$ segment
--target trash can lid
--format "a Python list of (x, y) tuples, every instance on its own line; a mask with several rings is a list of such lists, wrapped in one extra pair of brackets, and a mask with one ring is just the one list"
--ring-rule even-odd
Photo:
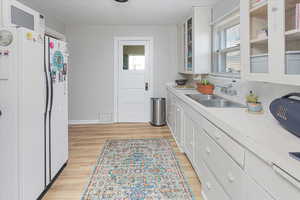
[(151, 100), (166, 100), (166, 98), (153, 98), (155, 97), (151, 98)]

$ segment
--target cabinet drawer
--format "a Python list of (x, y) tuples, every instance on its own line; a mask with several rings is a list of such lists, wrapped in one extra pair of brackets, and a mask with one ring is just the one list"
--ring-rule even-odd
[(200, 175), (200, 176), (204, 198), (207, 200), (230, 200), (230, 199), (216, 180), (213, 175), (206, 166), (203, 161), (198, 164), (197, 165), (197, 169), (196, 169)]
[(216, 177), (222, 185), (227, 193), (231, 198), (233, 200), (240, 200), (244, 199), (244, 185), (246, 176), (243, 171), (236, 162), (235, 162), (210, 138), (207, 134), (203, 134), (203, 141), (205, 145), (202, 149), (202, 152), (205, 162), (209, 168), (216, 176)]
[(203, 118), (202, 122), (203, 124), (203, 128), (207, 133), (209, 135), (232, 157), (233, 161), (234, 160), (242, 167), (244, 167), (245, 151), (242, 147), (228, 136), (225, 133), (210, 122), (207, 120)]
[(263, 187), (274, 197), (278, 200), (296, 200), (300, 199), (300, 189), (295, 186), (287, 180), (288, 178), (296, 182), (294, 179), (282, 170), (274, 166), (269, 165), (257, 157), (253, 154), (247, 151), (246, 155), (245, 168), (247, 173), (254, 179)]

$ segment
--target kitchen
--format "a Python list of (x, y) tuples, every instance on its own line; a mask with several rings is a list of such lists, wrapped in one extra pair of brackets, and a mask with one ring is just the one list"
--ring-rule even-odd
[[(25, 0), (1, 0), (0, 30), (10, 30), (14, 36), (1, 32), (0, 49), (1, 66), (0, 70), (1, 110), (0, 122), (1, 158), (4, 164), (1, 168), (0, 199), (24, 200), (39, 199), (152, 199), (257, 200), (296, 200), (300, 198), (299, 125), (300, 53), (300, 0), (220, 0), (210, 1), (202, 0), (190, 1), (170, 0), (153, 2), (132, 0), (117, 2), (113, 0), (82, 2), (77, 0), (73, 2)], [(166, 126), (152, 126), (149, 122), (154, 111), (151, 105), (153, 99), (166, 101), (166, 113), (161, 115), (166, 121)], [(27, 47), (15, 42), (24, 32), (24, 41), (36, 46), (23, 54), (18, 50)], [(13, 73), (28, 66), (42, 66), (37, 70), (24, 70), (24, 80)], [(55, 66), (45, 77), (43, 70)], [(25, 20), (31, 20), (28, 14), (33, 15), (33, 26)], [(24, 91), (34, 94), (34, 102)], [(21, 87), (26, 83), (37, 87)], [(39, 118), (33, 113), (42, 111)]]

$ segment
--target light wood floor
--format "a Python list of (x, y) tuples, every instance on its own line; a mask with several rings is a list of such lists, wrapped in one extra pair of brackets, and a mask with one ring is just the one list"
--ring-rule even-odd
[(156, 128), (146, 124), (139, 124), (134, 123), (130, 124), (97, 125), (82, 125), (70, 126), (69, 133), (69, 148), (70, 152), (68, 165), (42, 200), (79, 200), (86, 184), (87, 184), (93, 168), (105, 142), (108, 139), (126, 139), (130, 138), (134, 139), (143, 138), (152, 138), (161, 137), (169, 139), (179, 160), (183, 170), (188, 180), (194, 194), (197, 200), (202, 200), (200, 192), (201, 186), (193, 168), (184, 153), (181, 153), (172, 137), (168, 127)]

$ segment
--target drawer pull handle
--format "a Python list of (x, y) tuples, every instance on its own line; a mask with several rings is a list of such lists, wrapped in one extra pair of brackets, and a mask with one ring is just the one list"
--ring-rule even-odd
[(210, 183), (208, 181), (206, 184), (207, 189), (210, 190), (212, 189), (212, 187)]
[(275, 165), (273, 165), (273, 170), (280, 176), (295, 186), (299, 189), (300, 189), (300, 182), (298, 180), (284, 172), (282, 169)]
[(209, 155), (211, 152), (210, 148), (207, 147), (206, 149), (206, 153)]
[(232, 174), (229, 173), (228, 176), (228, 180), (231, 184), (232, 183), (236, 180), (235, 179)]

